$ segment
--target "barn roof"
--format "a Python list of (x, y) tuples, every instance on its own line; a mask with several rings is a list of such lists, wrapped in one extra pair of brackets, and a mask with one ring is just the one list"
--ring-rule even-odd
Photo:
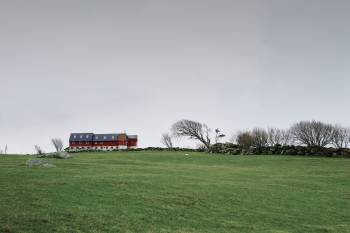
[[(86, 141), (102, 141), (116, 141), (120, 135), (124, 135), (126, 134), (102, 134), (84, 133), (72, 133), (70, 136), (70, 137), (69, 141), (73, 142)], [(126, 135), (129, 139), (137, 139), (137, 135)]]
[(92, 133), (72, 133), (70, 136), (69, 142), (70, 141), (92, 141), (93, 137), (94, 134)]

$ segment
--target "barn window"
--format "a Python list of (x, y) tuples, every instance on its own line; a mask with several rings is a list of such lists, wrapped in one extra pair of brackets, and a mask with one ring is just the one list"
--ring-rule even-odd
[(75, 138), (76, 138), (76, 135), (72, 136)]
[(108, 137), (106, 136), (102, 137), (105, 139)]
[(89, 135), (86, 135), (86, 138), (89, 138)]
[(81, 136), (80, 134), (80, 138), (83, 138), (82, 134)]

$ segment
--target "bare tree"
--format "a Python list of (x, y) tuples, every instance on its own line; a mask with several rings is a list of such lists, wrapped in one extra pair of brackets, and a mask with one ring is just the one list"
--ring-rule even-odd
[(209, 127), (205, 124), (189, 120), (181, 120), (175, 123), (174, 123), (171, 129), (172, 132), (174, 136), (179, 137), (187, 137), (191, 139), (197, 140), (203, 144), (207, 150), (209, 150), (211, 145), (210, 132), (211, 131)]
[(52, 141), (52, 143), (56, 150), (58, 152), (62, 151), (63, 147), (63, 143), (61, 139), (55, 138), (54, 138), (50, 141)]
[(227, 135), (223, 134), (219, 128), (216, 128), (215, 131), (215, 143), (218, 143), (220, 138), (222, 138), (226, 136)]
[(313, 146), (324, 147), (328, 145), (332, 142), (334, 131), (334, 127), (330, 124), (326, 124), (318, 121), (312, 120), (314, 121), (302, 121), (294, 124), (291, 128), (291, 133), (296, 143), (301, 144), (303, 144), (309, 146)]
[(248, 148), (252, 146), (253, 146), (254, 141), (252, 136), (250, 132), (248, 131), (241, 131), (237, 133), (236, 138), (236, 142), (239, 146), (244, 148)]
[(7, 154), (8, 150), (8, 146), (6, 145), (5, 144), (4, 154)]
[(162, 144), (166, 146), (166, 147), (170, 149), (173, 148), (173, 144), (171, 135), (167, 133), (163, 133), (165, 134), (162, 134), (161, 141)]
[(293, 138), (291, 132), (291, 130), (289, 129), (284, 129), (286, 130), (282, 130), (282, 139), (281, 144), (284, 145), (292, 145), (294, 143)]
[(254, 128), (251, 133), (252, 139), (253, 137), (253, 146), (259, 148), (264, 147), (268, 145), (268, 134), (265, 129), (259, 128)]
[(36, 154), (41, 155), (44, 153), (40, 146), (36, 145), (34, 146), (35, 148)]
[(267, 130), (268, 138), (268, 143), (270, 146), (281, 145), (287, 145), (291, 144), (291, 135), (289, 130), (280, 129), (274, 128), (270, 128)]
[(269, 146), (274, 146), (279, 144), (280, 146), (282, 143), (282, 130), (280, 129), (274, 128), (270, 128), (267, 130), (268, 138), (268, 142)]
[(332, 139), (332, 143), (335, 147), (340, 148), (347, 148), (350, 143), (350, 130), (349, 128), (345, 128), (338, 125), (337, 125), (335, 126), (334, 127), (333, 135)]

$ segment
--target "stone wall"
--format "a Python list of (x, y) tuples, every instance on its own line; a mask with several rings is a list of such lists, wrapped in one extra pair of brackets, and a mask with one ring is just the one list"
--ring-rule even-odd
[(336, 148), (311, 147), (299, 146), (284, 146), (278, 145), (269, 147), (253, 148), (254, 147), (247, 148), (243, 148), (231, 143), (218, 143), (213, 145), (211, 149), (211, 153), (227, 154), (232, 155), (286, 155), (309, 156), (313, 156), (336, 157), (350, 157), (350, 148), (344, 148), (340, 149)]

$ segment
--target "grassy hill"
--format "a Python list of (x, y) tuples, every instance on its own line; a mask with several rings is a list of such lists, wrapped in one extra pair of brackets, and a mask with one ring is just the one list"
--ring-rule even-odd
[(30, 158), (23, 156), (0, 156), (0, 232), (166, 232), (276, 232), (280, 233), (293, 232), (307, 233), (318, 232), (350, 232), (350, 159), (342, 159), (278, 156), (234, 156), (210, 155), (202, 153), (168, 152), (110, 152), (106, 153), (78, 153), (74, 158), (65, 160), (49, 159), (57, 166), (50, 168), (27, 168), (26, 161)]

